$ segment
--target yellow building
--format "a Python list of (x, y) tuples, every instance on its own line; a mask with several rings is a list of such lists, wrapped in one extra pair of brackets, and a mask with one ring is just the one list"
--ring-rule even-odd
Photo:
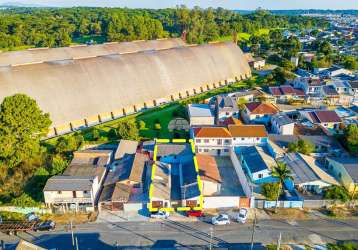
[(351, 193), (358, 193), (358, 157), (344, 158), (333, 157), (331, 158), (327, 158), (329, 164), (328, 165), (329, 170), (344, 187)]

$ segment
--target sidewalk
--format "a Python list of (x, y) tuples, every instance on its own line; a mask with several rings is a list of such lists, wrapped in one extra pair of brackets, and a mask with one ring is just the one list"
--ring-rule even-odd
[(150, 218), (148, 216), (144, 215), (141, 214), (136, 211), (131, 212), (115, 211), (108, 211), (104, 210), (99, 213), (97, 218), (96, 223), (101, 223), (114, 222), (112, 223), (121, 222), (138, 222), (149, 221)]

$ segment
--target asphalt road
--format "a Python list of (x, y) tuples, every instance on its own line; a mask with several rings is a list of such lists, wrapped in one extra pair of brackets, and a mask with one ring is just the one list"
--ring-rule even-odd
[[(251, 240), (252, 224), (248, 223), (243, 225), (234, 222), (229, 225), (212, 227), (209, 223), (203, 222), (179, 222), (167, 220), (156, 222), (145, 222), (97, 223), (80, 225), (76, 227), (74, 234), (78, 241), (80, 250), (88, 249), (98, 249), (105, 250), (110, 249), (163, 248), (202, 249), (209, 246), (211, 241), (213, 248), (228, 249), (249, 249)], [(262, 249), (262, 244), (267, 244), (276, 242), (281, 231), (282, 234), (282, 241), (286, 243), (298, 243), (321, 244), (328, 242), (342, 240), (358, 240), (358, 220), (338, 220), (317, 218), (317, 220), (291, 221), (263, 220), (258, 222), (254, 235), (255, 249)], [(22, 233), (17, 236), (19, 237), (5, 235), (0, 233), (0, 239), (4, 239), (8, 250), (15, 249), (14, 244), (21, 238), (32, 241), (42, 247), (69, 250), (73, 249), (72, 242), (71, 233), (64, 228), (59, 228), (54, 232)], [(213, 228), (211, 237), (209, 228)]]

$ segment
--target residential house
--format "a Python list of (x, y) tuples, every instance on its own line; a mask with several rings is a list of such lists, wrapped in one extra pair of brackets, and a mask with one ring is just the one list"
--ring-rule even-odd
[(150, 203), (152, 208), (156, 208), (158, 209), (163, 208), (167, 208), (171, 207), (171, 187), (172, 183), (171, 176), (171, 164), (167, 164), (162, 162), (158, 162), (150, 166), (152, 172), (155, 167), (154, 175), (152, 176), (150, 192)]
[(351, 102), (356, 103), (358, 104), (358, 80), (352, 80), (354, 81), (350, 81), (350, 85), (352, 90), (353, 100), (353, 101)]
[(303, 90), (306, 95), (311, 97), (312, 98), (316, 97), (320, 97), (320, 96), (322, 92), (322, 87), (325, 85), (320, 79), (316, 78), (298, 77), (299, 78), (295, 78), (292, 83), (293, 83), (294, 88), (298, 88)]
[(271, 121), (271, 116), (278, 113), (279, 109), (275, 106), (273, 104), (269, 103), (251, 102), (253, 103), (248, 103), (244, 104), (245, 108), (242, 112), (242, 117), (246, 123), (250, 123), (267, 124)]
[(127, 155), (134, 155), (136, 152), (139, 145), (140, 144), (136, 141), (126, 140), (122, 139), (119, 143), (114, 155), (114, 161), (121, 159)]
[(205, 125), (214, 125), (215, 123), (215, 118), (213, 113), (209, 105), (205, 104), (189, 104), (188, 107), (188, 113), (190, 121), (190, 126)]
[(222, 180), (220, 174), (217, 163), (214, 157), (210, 155), (200, 154), (196, 154), (197, 164), (198, 162), (199, 174), (202, 185), (202, 195), (205, 196), (211, 196), (219, 193), (220, 192)]
[(337, 93), (341, 95), (342, 94), (347, 95), (351, 94), (352, 90), (352, 88), (349, 82), (348, 81), (336, 80), (332, 80), (334, 81), (329, 81), (328, 80), (327, 85), (331, 85), (336, 89)]
[(108, 150), (84, 150), (75, 152), (73, 159), (68, 167), (64, 172), (63, 175), (54, 176), (49, 179), (46, 184), (43, 191), (46, 206), (56, 209), (59, 209), (65, 212), (69, 210), (80, 211), (94, 211), (99, 196), (99, 192), (105, 176), (112, 156), (112, 151)]
[(218, 122), (219, 127), (220, 126), (224, 126), (227, 127), (229, 125), (243, 125), (242, 121), (234, 117), (229, 117), (225, 119)]
[(335, 176), (338, 181), (351, 193), (358, 193), (358, 157), (346, 157), (342, 158), (338, 157), (329, 157), (331, 158), (327, 158), (328, 164), (328, 169), (333, 176)]
[(309, 78), (315, 77), (314, 76), (314, 75), (308, 71), (303, 69), (297, 69), (294, 73), (300, 77)]
[(228, 128), (224, 127), (206, 127), (194, 128), (192, 132), (192, 137), (194, 140), (196, 153), (200, 153), (212, 155), (230, 155), (230, 149), (239, 146), (243, 146), (262, 145), (268, 143), (268, 135), (264, 125), (229, 125)]
[(340, 96), (338, 92), (336, 91), (335, 87), (331, 85), (326, 85), (328, 86), (323, 86), (322, 91), (322, 95), (325, 102), (329, 105), (336, 105), (338, 104), (340, 100)]
[(294, 127), (295, 125), (294, 121), (289, 118), (286, 114), (282, 113), (278, 113), (278, 114), (272, 116), (271, 119), (271, 128), (273, 132), (278, 134), (285, 135), (293, 135), (294, 131)]
[(226, 96), (218, 96), (216, 100), (216, 118), (218, 123), (221, 121), (230, 117), (234, 117), (237, 118), (239, 114), (239, 110), (236, 99), (234, 97)]
[(248, 61), (248, 62), (250, 66), (254, 69), (263, 69), (261, 68), (265, 67), (265, 62), (266, 62), (264, 58), (259, 57), (255, 57), (255, 58), (252, 59), (254, 60)]
[(252, 90), (248, 90), (232, 93), (228, 94), (228, 96), (233, 97), (238, 101), (236, 102), (240, 102), (241, 99), (246, 101), (247, 102), (258, 102), (264, 100), (268, 101), (269, 102), (273, 102), (275, 101), (273, 97), (260, 89), (256, 89)]
[(277, 164), (274, 158), (270, 154), (267, 148), (258, 146), (250, 146), (248, 147), (240, 147), (236, 153), (245, 172), (255, 184), (259, 184), (267, 182), (273, 182), (277, 181), (271, 176), (272, 167), (273, 169)]
[(293, 180), (286, 180), (285, 185), (289, 191), (296, 189), (303, 193), (310, 192), (318, 194), (322, 193), (323, 189), (332, 185), (340, 185), (333, 177), (328, 174), (317, 165), (315, 158), (297, 153), (289, 153), (284, 156), (283, 161), (291, 172)]
[(114, 211), (119, 210), (125, 210), (126, 203), (137, 203), (140, 207), (146, 200), (144, 194), (146, 190), (144, 185), (145, 181), (145, 175), (150, 158), (148, 153), (136, 152), (133, 154), (126, 154), (122, 156), (123, 157), (112, 164), (111, 171), (107, 175), (106, 179), (103, 185), (103, 189), (99, 199), (100, 209), (105, 209)]
[(319, 73), (319, 74), (321, 77), (330, 78), (337, 76), (341, 74), (346, 74), (351, 75), (352, 73), (351, 71), (336, 65), (333, 65), (333, 66), (327, 69), (320, 72)]
[(269, 92), (276, 98), (276, 102), (281, 103), (286, 103), (292, 101), (298, 101), (296, 100), (304, 101), (305, 94), (304, 93), (301, 89), (295, 88), (289, 85), (281, 85), (283, 86), (273, 87), (269, 87)]
[(317, 111), (302, 112), (307, 119), (314, 124), (319, 125), (327, 129), (332, 130), (339, 130), (340, 128), (340, 124), (342, 124), (342, 121), (335, 111), (327, 110), (315, 110)]

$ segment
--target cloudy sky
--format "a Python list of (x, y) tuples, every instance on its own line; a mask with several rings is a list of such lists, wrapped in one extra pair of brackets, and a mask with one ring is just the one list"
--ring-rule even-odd
[(259, 7), (267, 9), (346, 9), (358, 9), (358, 0), (196, 0), (198, 1), (190, 0), (177, 1), (175, 0), (0, 0), (1, 3), (17, 2), (27, 4), (33, 4), (49, 6), (65, 6), (63, 7), (78, 6), (124, 7), (135, 8), (157, 8), (174, 7), (177, 5), (183, 4), (189, 7), (197, 6), (206, 7), (223, 7), (229, 9), (255, 9)]

